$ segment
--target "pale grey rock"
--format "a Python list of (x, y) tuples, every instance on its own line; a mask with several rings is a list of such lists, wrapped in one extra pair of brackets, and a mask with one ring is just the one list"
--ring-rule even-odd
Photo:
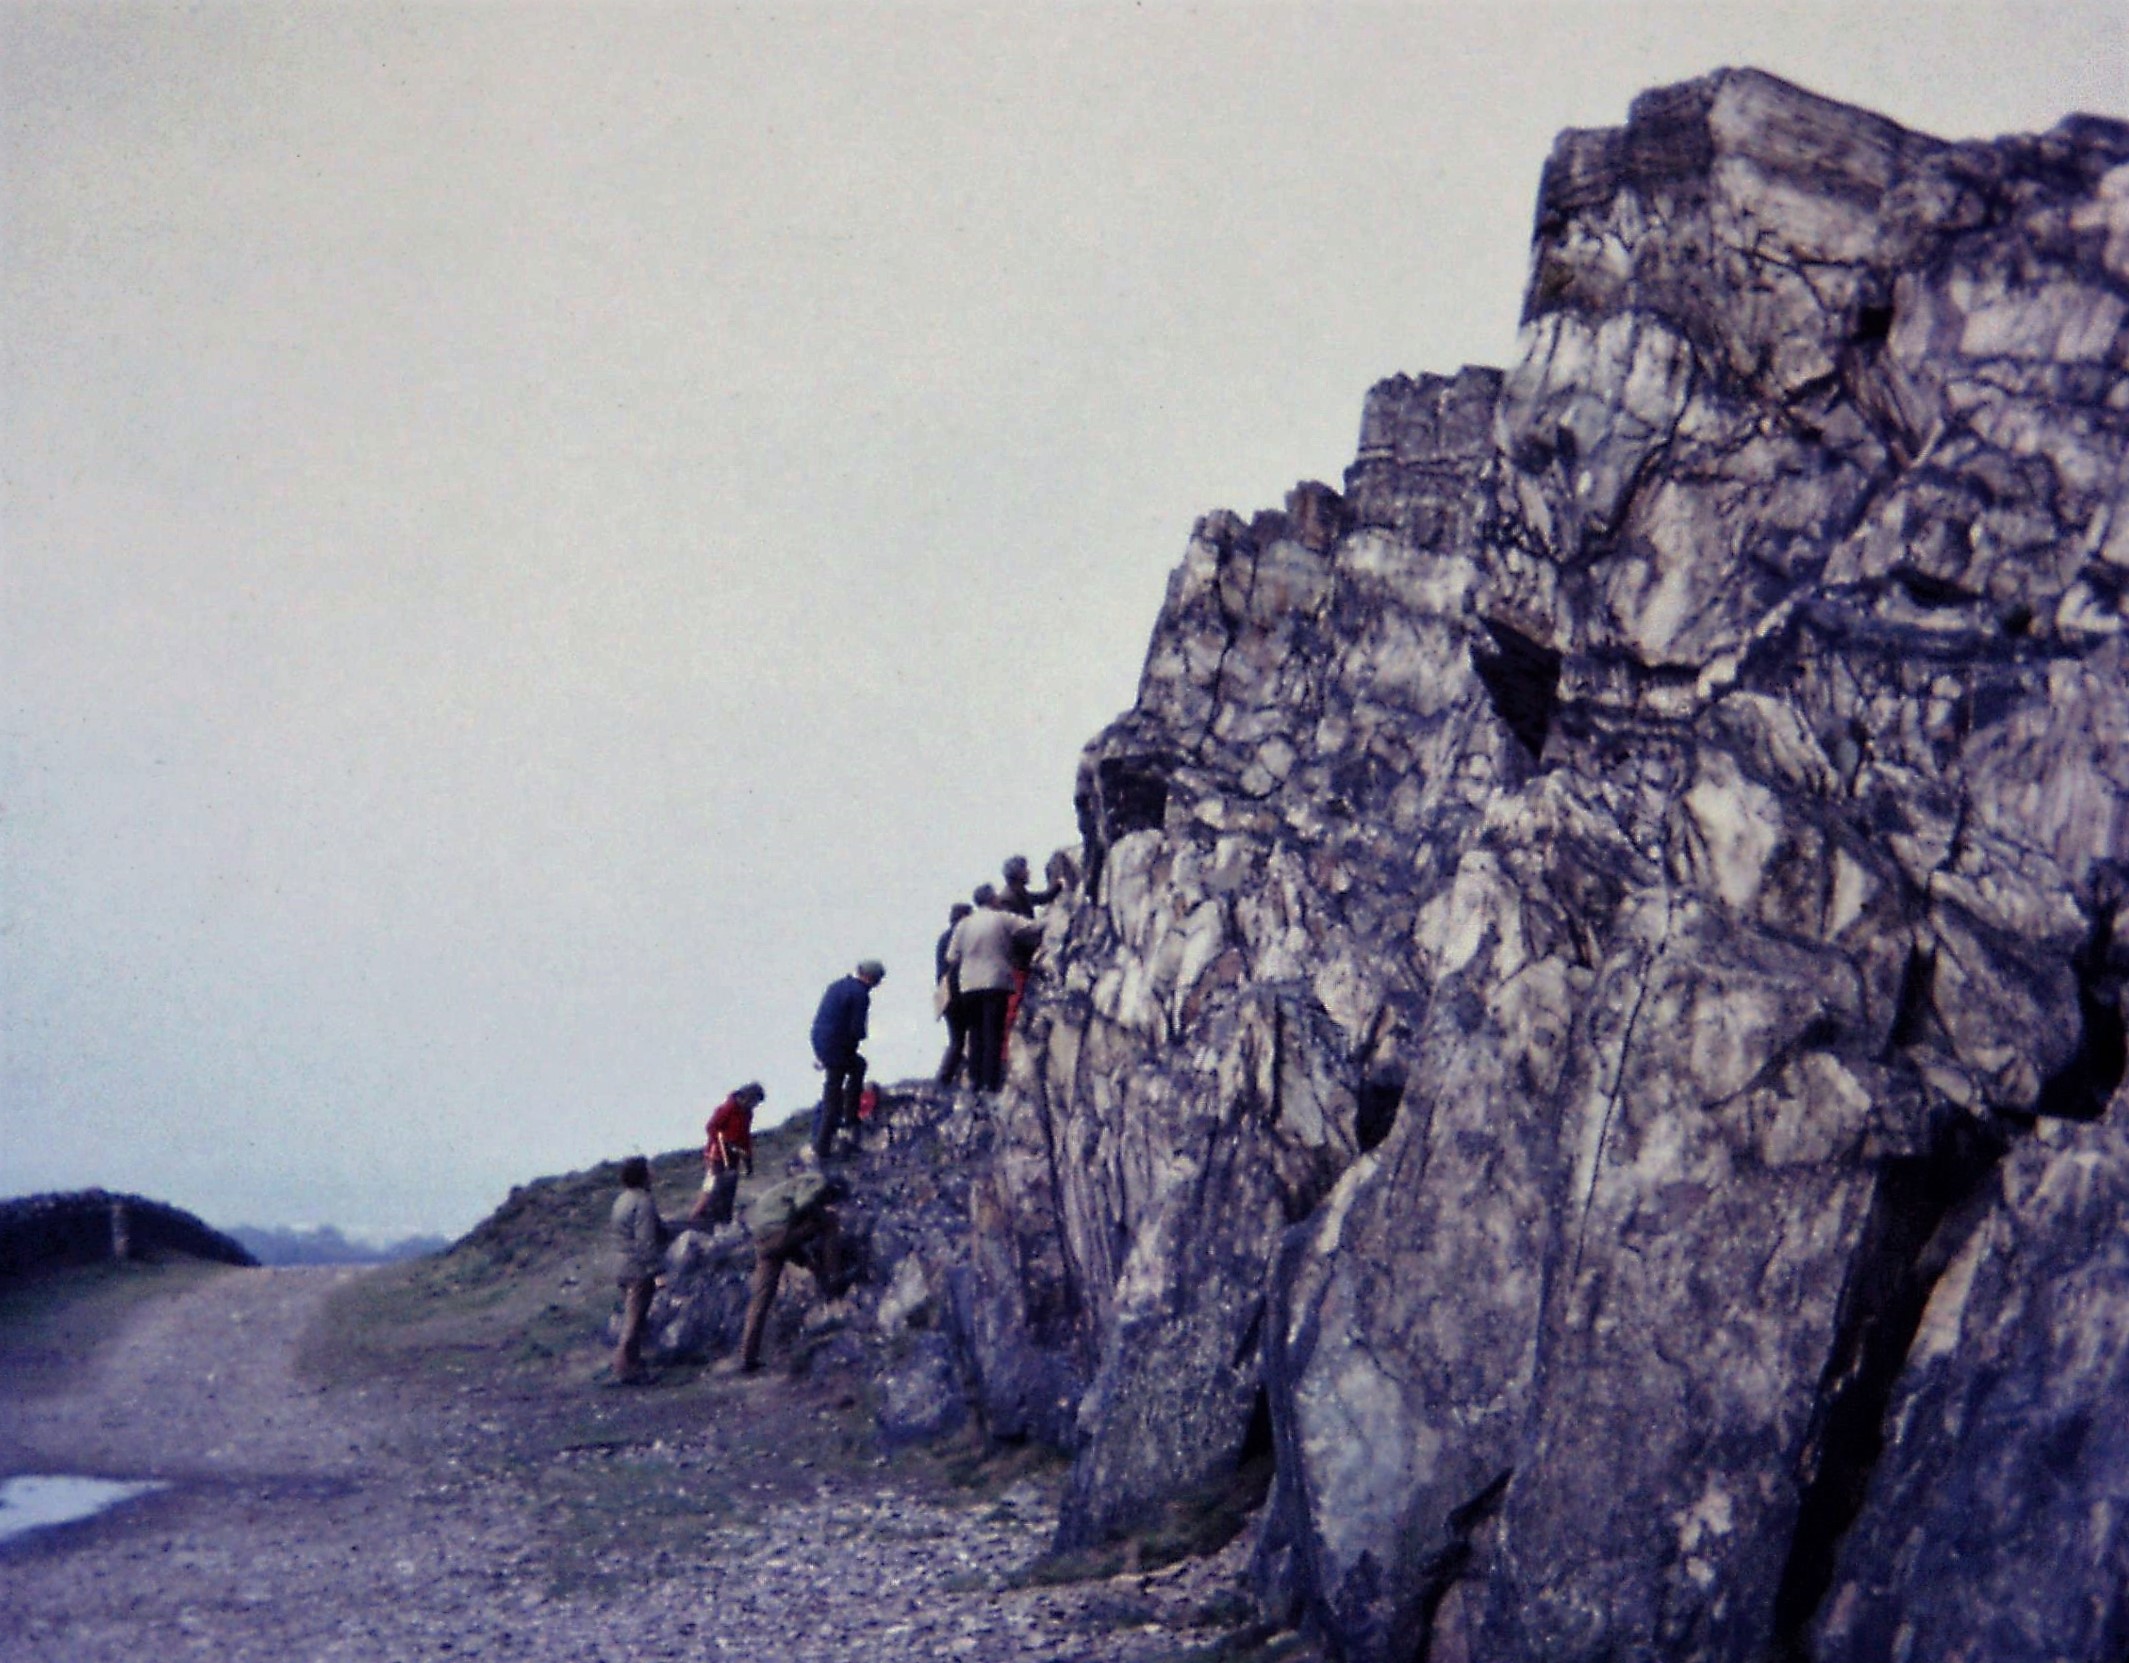
[(949, 1336), (934, 1330), (924, 1330), (909, 1337), (900, 1351), (879, 1374), (877, 1421), (883, 1443), (888, 1448), (940, 1438), (959, 1430), (969, 1419), (969, 1395), (963, 1379), (958, 1350)]
[[(1970, 1548), (1960, 1521), (2058, 1446), (2011, 1435), (2018, 1407), (2044, 1401), (2052, 1427), (2119, 1422), (2106, 1103), (2123, 1076), (2121, 909), (2129, 883), (2129, 221), (2129, 126), (2079, 117), (2042, 136), (1946, 145), (1751, 72), (1727, 72), (1639, 99), (1623, 129), (1564, 135), (1545, 171), (1516, 363), (1378, 385), (1342, 492), (1304, 483), (1279, 512), (1202, 519), (1169, 586), (1135, 705), (1086, 749), (1077, 790), (1087, 878), (1055, 907), (982, 1172), (957, 1304), (986, 1424), (1073, 1450), (1059, 1539), (1097, 1540), (1273, 1444), (1277, 1471), (1256, 1560), (1260, 1598), (1351, 1661), (1690, 1658), (1977, 1656), (1992, 1589), (2016, 1634), (2062, 1633), (2059, 1656), (2113, 1662), (2121, 1646), (2121, 1440), (2086, 1435), (2093, 1468), (2035, 1498), (1966, 1601), (1925, 1619), (1926, 1587)], [(2050, 1554), (2067, 1586), (2011, 1593)]]

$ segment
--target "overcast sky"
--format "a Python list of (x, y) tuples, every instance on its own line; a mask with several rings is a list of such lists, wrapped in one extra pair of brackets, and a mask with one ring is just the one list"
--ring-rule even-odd
[(2129, 114), (2120, 5), (1579, 4), (1007, 8), (9, 5), (0, 28), (0, 1195), (98, 1184), (162, 1197), (217, 1221), (463, 1230), (519, 1180), (690, 1142), (725, 1089), (759, 1076), (773, 1120), (815, 1095), (805, 1031), (822, 986), (865, 954), (887, 961), (870, 1052), (890, 1079), (934, 1066), (929, 959), (947, 904), (1019, 850), (1036, 862), (1070, 839), (1078, 748), (1129, 702), (1165, 579), (1201, 512), (1275, 505), (1298, 477), (1340, 478), (1373, 380), (1510, 358), (1539, 168), (1560, 128), (1616, 124), (1642, 88), (1750, 63), (1946, 137), (2046, 128), (2072, 109)]

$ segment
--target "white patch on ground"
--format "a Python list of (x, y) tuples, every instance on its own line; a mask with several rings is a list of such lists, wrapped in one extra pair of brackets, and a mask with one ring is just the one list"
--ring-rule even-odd
[(128, 1482), (67, 1475), (23, 1475), (0, 1482), (0, 1541), (34, 1530), (87, 1519), (135, 1497), (170, 1487), (159, 1481)]

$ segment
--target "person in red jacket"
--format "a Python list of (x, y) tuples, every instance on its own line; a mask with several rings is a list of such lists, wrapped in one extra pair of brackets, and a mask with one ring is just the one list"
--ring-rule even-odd
[[(1060, 878), (1053, 877), (1048, 888), (1039, 892), (1031, 890), (1028, 864), (1024, 856), (1014, 855), (1003, 862), (1002, 873), (1007, 887), (997, 894), (997, 905), (1004, 911), (1024, 920), (1034, 920), (1038, 910), (1062, 894), (1065, 886)], [(1025, 996), (1025, 989), (1032, 970), (1034, 949), (1031, 943), (1023, 941), (1015, 945), (1012, 986), (1004, 1017), (1004, 1036), (1001, 1040), (1001, 1064)]]
[(713, 1112), (706, 1125), (704, 1186), (688, 1216), (687, 1225), (692, 1228), (713, 1228), (732, 1221), (741, 1165), (749, 1177), (753, 1174), (752, 1115), (766, 1096), (760, 1084), (751, 1082), (736, 1089)]

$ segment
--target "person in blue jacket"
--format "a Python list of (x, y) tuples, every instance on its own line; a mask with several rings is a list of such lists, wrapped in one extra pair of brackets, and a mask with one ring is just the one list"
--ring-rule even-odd
[(858, 963), (853, 974), (833, 982), (823, 994), (812, 1025), (811, 1040), (816, 1059), (825, 1076), (822, 1097), (815, 1113), (812, 1144), (817, 1159), (827, 1159), (838, 1127), (847, 1127), (853, 1141), (858, 1135), (859, 1105), (867, 1064), (859, 1049), (867, 1033), (871, 992), (886, 975), (880, 960), (868, 959)]

